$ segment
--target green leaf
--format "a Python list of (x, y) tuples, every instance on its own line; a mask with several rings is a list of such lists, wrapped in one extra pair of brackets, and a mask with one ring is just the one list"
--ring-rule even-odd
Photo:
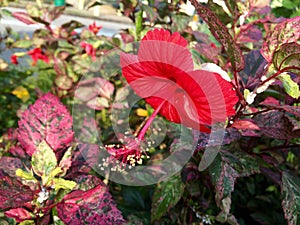
[(152, 204), (151, 217), (151, 221), (159, 220), (168, 210), (176, 205), (181, 198), (183, 193), (184, 193), (185, 185), (182, 183), (181, 178), (179, 175), (175, 175), (168, 180), (158, 184), (155, 190), (153, 197)]
[(17, 169), (16, 172), (16, 176), (17, 176), (27, 181), (32, 181), (36, 183), (37, 182), (38, 182), (34, 176), (32, 172), (31, 173), (24, 171), (21, 169)]
[(282, 188), (281, 188), (283, 200), (282, 205), (284, 213), (289, 225), (298, 225), (300, 222), (300, 179), (291, 175), (286, 172), (283, 172), (282, 179)]
[[(287, 67), (294, 66), (299, 66), (300, 64), (300, 45), (294, 42), (290, 43), (288, 43), (281, 45), (280, 49), (274, 53), (273, 61), (274, 67), (275, 65), (276, 70), (281, 70)], [(290, 72), (292, 72), (300, 74), (300, 69), (291, 69)]]
[(46, 175), (47, 177), (51, 172), (51, 171), (55, 169), (57, 165), (57, 160), (54, 152), (48, 144), (43, 140), (38, 146), (36, 151), (33, 153), (32, 158), (32, 167), (35, 173), (40, 176)]
[(0, 19), (2, 15), (3, 16), (12, 17), (12, 14), (9, 10), (5, 9), (0, 9)]
[(18, 224), (21, 225), (35, 225), (35, 222), (32, 220), (26, 220), (20, 223)]
[(188, 24), (190, 21), (190, 17), (188, 15), (184, 14), (173, 14), (171, 15), (172, 23), (172, 32), (177, 32), (175, 31), (182, 32), (186, 29), (186, 28)]
[(60, 89), (65, 90), (69, 90), (72, 86), (73, 83), (71, 78), (66, 75), (61, 75), (63, 76), (57, 76), (55, 80), (55, 83)]
[(145, 4), (141, 4), (141, 8), (147, 15), (147, 19), (151, 20), (149, 21), (151, 22), (155, 22), (155, 21), (159, 16), (157, 12), (156, 13), (155, 9), (150, 6), (149, 6)]
[(13, 47), (18, 48), (30, 48), (32, 45), (32, 41), (28, 40), (20, 40), (18, 41), (17, 41), (13, 43)]
[(39, 8), (31, 4), (28, 4), (26, 7), (27, 13), (32, 17), (40, 17), (42, 14), (41, 10), (37, 9)]
[(137, 12), (135, 16), (136, 20), (135, 22), (136, 26), (136, 39), (139, 40), (141, 39), (141, 33), (143, 29), (143, 25), (142, 27), (143, 21), (143, 11), (141, 10)]
[(76, 182), (68, 180), (66, 180), (62, 178), (55, 178), (53, 179), (54, 183), (54, 186), (55, 190), (64, 189), (68, 190), (72, 190), (76, 185)]
[(277, 77), (282, 81), (282, 83), (284, 88), (287, 94), (296, 99), (300, 97), (300, 94), (299, 85), (291, 79), (290, 75), (286, 74), (284, 74)]

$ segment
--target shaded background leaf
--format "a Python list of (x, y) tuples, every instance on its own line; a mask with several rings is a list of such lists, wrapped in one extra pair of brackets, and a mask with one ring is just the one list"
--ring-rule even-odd
[(184, 191), (185, 186), (182, 182), (180, 176), (176, 175), (174, 176), (173, 176), (168, 180), (158, 184), (153, 195), (153, 199), (151, 213), (151, 219), (152, 221), (159, 220), (162, 216), (166, 214), (166, 212), (176, 205), (180, 199)]

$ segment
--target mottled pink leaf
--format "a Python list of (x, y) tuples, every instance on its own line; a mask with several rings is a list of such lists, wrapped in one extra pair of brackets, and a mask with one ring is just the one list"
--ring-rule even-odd
[(17, 208), (9, 210), (4, 213), (8, 218), (14, 218), (17, 222), (21, 222), (25, 220), (28, 220), (32, 218), (31, 214), (26, 209), (22, 208)]
[(98, 77), (94, 78), (92, 78), (87, 80), (81, 81), (80, 82), (75, 93), (76, 97), (83, 101), (88, 101), (93, 99), (97, 96), (106, 97), (104, 98), (110, 99), (114, 91), (114, 86), (108, 81), (102, 78)]
[[(300, 60), (300, 45), (295, 42), (290, 42), (292, 43), (286, 43), (281, 45), (279, 49), (280, 50), (275, 51), (273, 59), (273, 63), (275, 67), (276, 70), (281, 70), (284, 68), (294, 66), (299, 66)], [(300, 74), (300, 69), (293, 69), (295, 70), (289, 69), (289, 72), (293, 72), (297, 74)]]
[(33, 191), (31, 191), (29, 187), (25, 186), (19, 181), (15, 179), (8, 176), (2, 177), (4, 176), (0, 176), (0, 209), (4, 209), (20, 207), (23, 206), (24, 203), (29, 202), (33, 200), (34, 195)]
[(271, 97), (269, 97), (264, 100), (264, 101), (259, 104), (262, 105), (263, 105), (271, 109), (277, 109), (282, 110), (286, 112), (294, 115), (300, 117), (300, 106), (281, 105), (280, 105), (278, 100)]
[(20, 21), (28, 25), (35, 24), (37, 24), (37, 22), (32, 19), (27, 13), (23, 12), (16, 12), (12, 13), (13, 16), (14, 17)]
[(18, 133), (18, 139), (20, 143), (29, 155), (33, 154), (39, 144), (44, 140), (46, 141), (53, 150), (57, 152), (62, 149), (68, 146), (73, 139), (72, 123), (72, 119), (66, 107), (60, 102), (58, 98), (50, 93), (48, 93), (40, 98), (23, 113), (21, 119), (18, 124), (19, 124)]
[(240, 71), (243, 69), (244, 65), (244, 61), (242, 53), (240, 49), (229, 32), (227, 28), (210, 9), (200, 3), (199, 4), (197, 0), (191, 0), (191, 2), (194, 6), (195, 7), (197, 12), (208, 25), (211, 32), (218, 41), (220, 42), (227, 53), (229, 57), (234, 71)]
[(76, 189), (84, 191), (87, 191), (93, 188), (94, 188), (99, 185), (103, 185), (102, 180), (97, 177), (92, 175), (80, 174), (81, 175), (77, 176), (72, 180), (76, 182), (76, 185), (77, 183)]
[(67, 225), (75, 225), (88, 224), (92, 225), (96, 224), (101, 225), (116, 225), (125, 223), (120, 211), (117, 209), (116, 204), (113, 199), (106, 186), (102, 183), (94, 188), (87, 191), (78, 190), (74, 191), (67, 195), (63, 198), (62, 202), (57, 205), (57, 209), (59, 218)]
[(211, 61), (215, 63), (218, 61), (218, 55), (220, 54), (221, 50), (222, 49), (218, 47), (213, 43), (209, 44), (201, 43), (197, 43), (194, 49), (198, 51), (199, 53)]
[(13, 156), (21, 158), (26, 158), (28, 156), (25, 150), (21, 147), (19, 143), (18, 143), (15, 145), (11, 146), (10, 150), (9, 148), (9, 151)]
[(287, 139), (296, 138), (300, 136), (300, 130), (296, 128), (295, 130), (295, 126), (291, 120), (284, 112), (276, 110), (272, 110), (267, 112), (258, 114), (253, 117), (254, 122), (259, 126), (261, 131), (265, 136), (277, 139), (283, 139), (283, 140)]
[(20, 159), (12, 157), (4, 156), (3, 155), (0, 159), (0, 174), (8, 175), (8, 176), (12, 177), (16, 177), (16, 170), (23, 167), (23, 165)]
[(294, 42), (297, 42), (300, 37), (300, 16), (294, 18), (288, 19), (278, 24), (272, 29), (268, 31), (265, 40), (261, 49), (262, 54), (268, 62), (272, 62), (272, 60), (274, 52), (278, 50), (282, 44)]

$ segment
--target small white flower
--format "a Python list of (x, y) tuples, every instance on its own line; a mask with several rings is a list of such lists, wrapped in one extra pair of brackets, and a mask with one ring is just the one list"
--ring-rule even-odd
[(251, 92), (247, 89), (245, 89), (244, 92), (244, 97), (246, 101), (248, 104), (252, 104), (254, 102), (255, 98), (257, 95), (256, 93), (252, 92)]
[[(272, 80), (266, 82), (266, 83), (261, 86), (258, 87), (256, 91), (258, 94), (264, 92), (274, 81), (274, 79), (270, 79)], [(262, 76), (261, 79), (261, 81), (263, 81), (267, 79), (267, 78), (266, 76)]]
[(42, 189), (38, 194), (38, 196), (37, 200), (39, 203), (43, 203), (45, 201), (49, 198), (49, 192), (47, 191), (43, 188)]

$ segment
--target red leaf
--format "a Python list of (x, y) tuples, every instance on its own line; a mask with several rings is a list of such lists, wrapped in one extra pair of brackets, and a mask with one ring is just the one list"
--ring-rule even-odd
[(212, 123), (225, 121), (227, 117), (235, 113), (234, 106), (238, 100), (237, 96), (230, 83), (222, 78), (219, 74), (202, 70), (194, 70), (194, 67), (191, 54), (186, 47), (187, 42), (177, 33), (171, 35), (168, 31), (156, 29), (147, 33), (140, 44), (138, 55), (134, 55), (121, 53), (121, 58), (122, 74), (135, 92), (154, 108), (162, 107), (159, 113), (167, 119), (173, 122), (182, 124), (188, 127), (208, 132), (203, 125), (211, 125)]
[(0, 176), (0, 209), (4, 209), (20, 207), (24, 204), (33, 200), (34, 194), (30, 189), (29, 187), (25, 186), (20, 182), (17, 180), (7, 176), (3, 177), (4, 176)]
[(11, 14), (14, 15), (12, 16), (24, 23), (28, 25), (35, 24), (39, 24), (31, 18), (27, 13), (23, 12), (15, 12)]
[(272, 62), (272, 57), (273, 59), (274, 52), (278, 50), (282, 44), (286, 43), (297, 42), (300, 37), (300, 16), (294, 18), (288, 19), (278, 24), (272, 29), (267, 33), (265, 40), (261, 49), (262, 54), (268, 62)]
[(234, 71), (240, 71), (243, 69), (244, 65), (244, 61), (242, 53), (240, 49), (233, 39), (228, 30), (222, 23), (214, 13), (208, 8), (197, 2), (197, 0), (191, 0), (191, 2), (194, 6), (195, 7), (197, 12), (208, 25), (211, 32), (214, 36), (222, 45), (227, 53), (229, 57)]
[(260, 128), (254, 123), (249, 118), (248, 120), (246, 119), (242, 120), (238, 120), (233, 123), (232, 126), (233, 127), (237, 129), (248, 129), (259, 130)]
[(57, 209), (59, 218), (67, 225), (95, 224), (104, 225), (115, 225), (122, 224), (125, 222), (112, 197), (108, 191), (106, 186), (102, 182), (102, 184), (94, 188), (87, 191), (76, 190), (67, 195), (63, 198), (62, 202), (57, 205)]
[(33, 154), (39, 144), (44, 140), (47, 142), (54, 151), (57, 151), (64, 148), (68, 146), (73, 139), (72, 123), (72, 119), (66, 107), (60, 102), (58, 98), (50, 93), (48, 93), (40, 98), (31, 106), (27, 110), (23, 112), (21, 119), (19, 122), (19, 128), (17, 129), (18, 135), (18, 139), (21, 144), (29, 155)]
[(7, 211), (3, 214), (6, 214), (4, 215), (10, 218), (14, 218), (17, 222), (21, 222), (25, 220), (30, 219), (32, 218), (31, 214), (26, 210), (22, 208), (15, 208), (17, 209), (12, 209)]

